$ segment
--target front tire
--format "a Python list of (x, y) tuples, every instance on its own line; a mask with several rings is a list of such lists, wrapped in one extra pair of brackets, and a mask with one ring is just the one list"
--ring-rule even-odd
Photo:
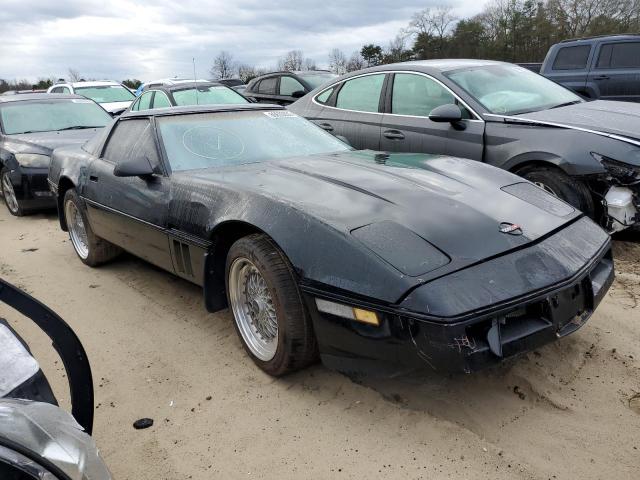
[(310, 317), (303, 303), (291, 265), (284, 254), (268, 236), (261, 234), (253, 234), (236, 241), (231, 247), (227, 256), (225, 274), (228, 303), (234, 317), (234, 325), (244, 347), (256, 365), (271, 376), (279, 376), (299, 370), (314, 362), (317, 358), (317, 347)]
[(11, 181), (9, 169), (5, 167), (0, 172), (0, 186), (4, 200), (8, 210), (12, 215), (20, 217), (24, 215), (24, 211), (17, 198)]
[(92, 230), (87, 218), (84, 205), (74, 189), (70, 189), (65, 194), (63, 202), (63, 206), (66, 223), (70, 238), (72, 244), (76, 253), (82, 262), (92, 267), (102, 264), (114, 258), (120, 254), (121, 249), (107, 241), (95, 235)]
[(580, 180), (568, 175), (558, 168), (539, 166), (531, 166), (519, 170), (517, 174), (532, 182), (541, 188), (580, 210), (593, 219), (595, 215), (595, 208), (593, 198), (586, 184)]

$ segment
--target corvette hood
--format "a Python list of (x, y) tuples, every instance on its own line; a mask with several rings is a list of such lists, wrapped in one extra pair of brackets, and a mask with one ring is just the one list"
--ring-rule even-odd
[[(409, 244), (415, 246), (417, 238), (434, 246), (450, 258), (452, 267), (479, 261), (528, 244), (558, 229), (581, 214), (569, 206), (516, 176), (502, 170), (474, 161), (448, 157), (407, 154), (385, 154), (363, 151), (296, 158), (273, 162), (247, 165), (221, 170), (202, 170), (189, 173), (189, 181), (231, 183), (234, 189), (250, 189), (277, 202), (284, 202), (356, 238), (362, 238), (354, 233), (361, 227), (375, 225), (372, 241), (387, 234), (385, 251), (403, 251)], [(502, 222), (517, 224), (520, 228), (515, 235), (500, 232)]]
[(636, 140), (640, 140), (640, 103), (598, 100), (552, 109), (519, 115), (515, 117), (537, 121), (547, 122), (596, 131), (625, 137)]
[(61, 146), (78, 145), (83, 144), (100, 130), (100, 128), (89, 128), (86, 129), (59, 131), (31, 133), (27, 134), (20, 134), (8, 136), (6, 142), (7, 147), (14, 153), (36, 153), (48, 155), (56, 148)]

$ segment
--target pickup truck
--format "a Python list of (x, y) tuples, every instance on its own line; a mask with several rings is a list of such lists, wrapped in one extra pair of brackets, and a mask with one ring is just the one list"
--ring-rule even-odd
[(596, 99), (640, 102), (640, 35), (612, 35), (562, 41), (552, 46), (549, 50), (540, 70), (540, 74), (566, 87), (587, 98)]

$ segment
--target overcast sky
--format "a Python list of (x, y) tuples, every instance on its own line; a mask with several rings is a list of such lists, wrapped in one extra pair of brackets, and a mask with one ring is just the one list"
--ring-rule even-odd
[(345, 1), (294, 0), (290, 1), (240, 0), (215, 1), (169, 0), (149, 1), (128, 0), (1, 0), (0, 12), (0, 78), (34, 80), (39, 77), (66, 78), (68, 68), (76, 68), (85, 78), (135, 79), (147, 80), (177, 75), (189, 76), (193, 75), (192, 58), (196, 61), (197, 76), (207, 78), (214, 58), (221, 49), (232, 53), (236, 61), (264, 67), (275, 66), (279, 57), (293, 49), (300, 49), (320, 66), (326, 66), (328, 53), (333, 48), (340, 48), (348, 55), (366, 43), (376, 43), (385, 46), (410, 19), (413, 13), (431, 5), (451, 5), (458, 16), (465, 17), (478, 13), (488, 0), (367, 0)]

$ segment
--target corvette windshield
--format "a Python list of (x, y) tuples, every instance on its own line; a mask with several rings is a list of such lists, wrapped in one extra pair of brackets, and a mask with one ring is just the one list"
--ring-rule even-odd
[(112, 120), (111, 116), (93, 101), (85, 99), (68, 99), (62, 100), (11, 102), (0, 106), (0, 117), (3, 129), (5, 134), (16, 134), (88, 128), (97, 127), (102, 127)]
[(317, 154), (347, 151), (351, 148), (333, 136), (303, 118), (284, 110), (267, 111), (224, 112), (158, 117), (157, 121), (167, 156), (173, 171), (179, 171), (262, 162), (276, 159)]
[(109, 85), (105, 86), (83, 87), (75, 88), (75, 93), (82, 95), (93, 100), (98, 103), (122, 102), (127, 101), (131, 101), (135, 99), (135, 95), (127, 89), (119, 85)]
[(581, 98), (569, 90), (539, 75), (519, 66), (506, 64), (504, 65), (488, 65), (457, 70), (444, 73), (448, 78), (459, 86), (492, 113), (510, 115), (538, 111), (569, 104), (582, 102)]

